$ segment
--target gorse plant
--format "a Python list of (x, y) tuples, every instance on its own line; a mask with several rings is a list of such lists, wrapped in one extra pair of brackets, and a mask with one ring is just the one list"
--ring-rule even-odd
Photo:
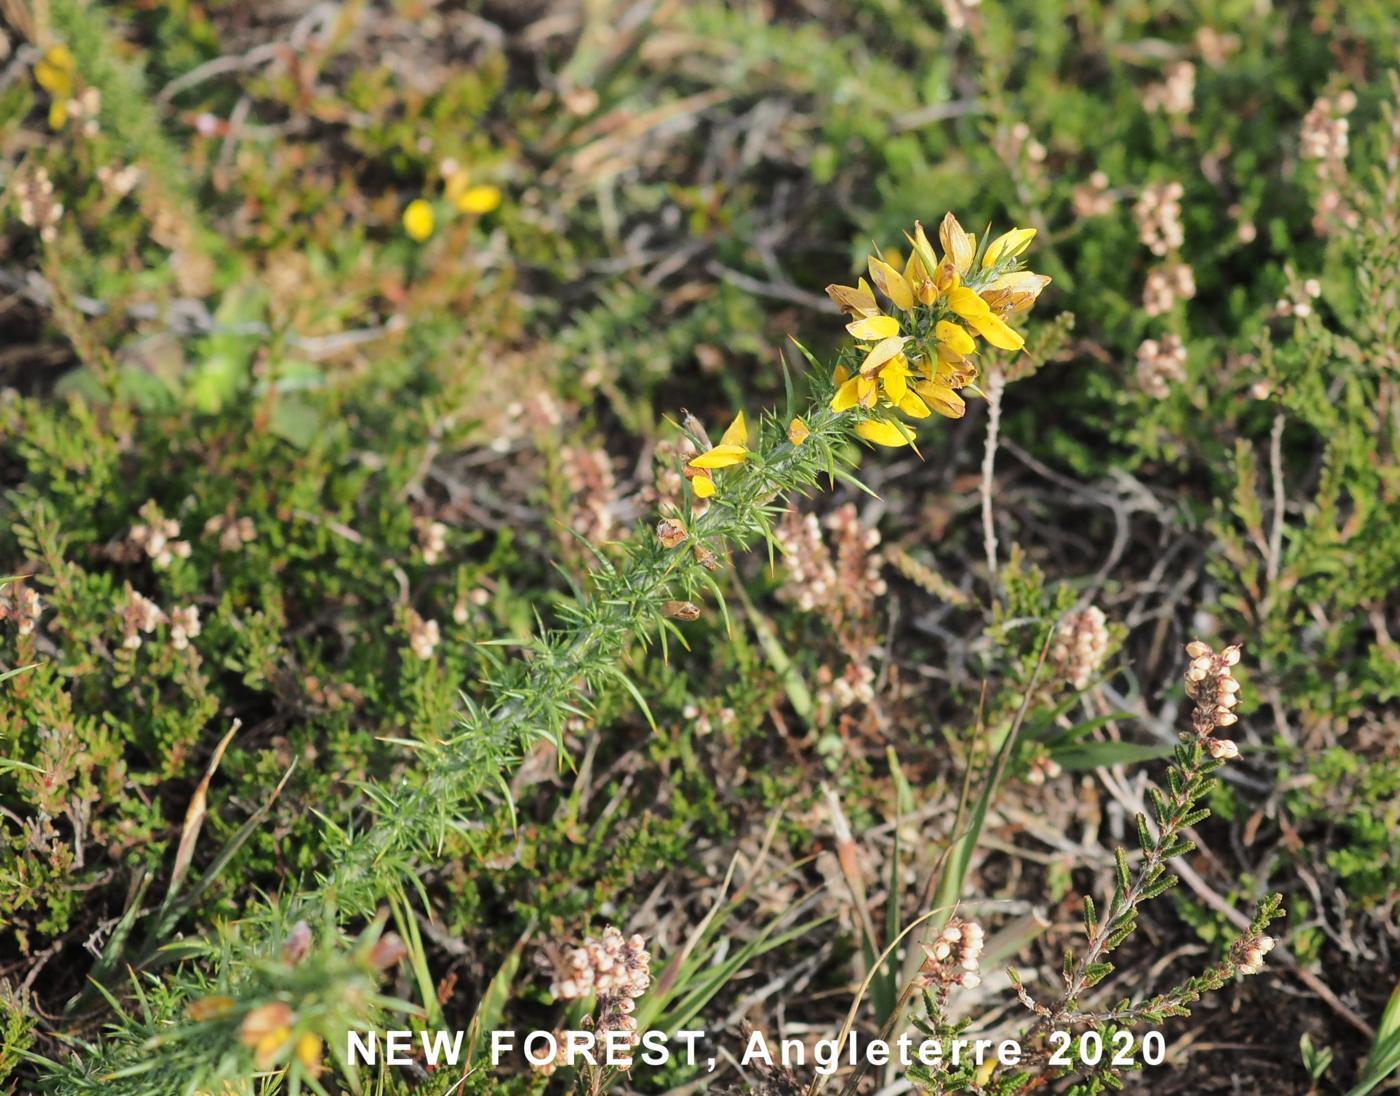
[[(766, 412), (750, 430), (742, 412), (715, 445), (693, 419), (685, 432), (692, 451), (683, 468), (696, 500), (661, 516), (653, 531), (613, 550), (597, 546), (589, 584), (559, 608), (561, 624), (520, 642), (487, 645), (482, 699), (466, 696), (455, 732), (437, 739), (405, 741), (414, 762), (397, 783), (362, 783), (363, 807), (347, 820), (321, 811), (329, 857), (312, 885), (242, 919), (217, 948), (179, 944), (175, 953), (213, 961), (210, 969), (144, 985), (150, 974), (134, 974), (141, 1012), (124, 1017), (104, 1044), (85, 1048), (77, 1058), (45, 1064), (59, 1091), (182, 1093), (243, 1081), (252, 1070), (291, 1069), (290, 1084), (318, 1088), (319, 1059), (310, 1049), (343, 1038), (344, 1025), (369, 1024), (384, 1002), (360, 990), (349, 994), (336, 963), (290, 967), (273, 959), (302, 923), (321, 924), (320, 940), (369, 917), (387, 900), (407, 932), (421, 895), (416, 870), (435, 859), (453, 837), (472, 845), (472, 820), (513, 806), (507, 773), (532, 744), (543, 741), (564, 755), (564, 728), (610, 686), (622, 687), (647, 711), (646, 702), (621, 665), (625, 652), (635, 642), (684, 640), (675, 621), (696, 619), (705, 592), (725, 606), (716, 573), (733, 552), (773, 536), (785, 496), (851, 478), (847, 445), (854, 437), (886, 446), (912, 445), (915, 433), (891, 412), (924, 419), (933, 407), (954, 418), (964, 410), (956, 390), (972, 383), (975, 340), (960, 321), (1002, 350), (1023, 344), (1002, 317), (1028, 309), (1045, 280), (1021, 272), (1019, 257), (1035, 233), (1017, 229), (979, 247), (950, 214), (940, 230), (945, 253), (938, 259), (919, 225), (910, 238), (914, 250), (901, 272), (876, 256), (869, 261), (872, 278), (893, 309), (886, 315), (869, 286), (830, 288), (831, 296), (854, 315), (851, 333), (867, 343), (831, 374), (814, 368), (805, 405), (790, 383), (783, 412)], [(176, 525), (152, 507), (130, 541), (159, 567), (190, 553)], [(143, 598), (127, 616), (126, 635), (136, 639), (165, 622)], [(199, 1046), (200, 1058), (173, 1072), (151, 1046)], [(350, 1014), (317, 1009), (313, 1003), (333, 997), (351, 1002)], [(288, 971), (274, 993), (255, 971)], [(504, 645), (520, 648), (515, 659), (498, 653)]]

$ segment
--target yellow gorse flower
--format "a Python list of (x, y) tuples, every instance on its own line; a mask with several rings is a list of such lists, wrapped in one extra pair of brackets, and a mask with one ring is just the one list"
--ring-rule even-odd
[[(869, 281), (861, 277), (856, 286), (828, 285), (827, 294), (851, 319), (846, 328), (856, 341), (858, 358), (836, 368), (832, 411), (888, 407), (913, 420), (935, 413), (955, 419), (966, 412), (959, 390), (975, 380), (978, 339), (999, 350), (1023, 350), (1025, 339), (1006, 322), (1006, 317), (1029, 309), (1050, 279), (1023, 269), (1020, 258), (1036, 235), (1035, 228), (1014, 228), (978, 248), (976, 239), (949, 212), (939, 227), (940, 258), (919, 222), (907, 239), (913, 249), (903, 266), (877, 254), (868, 260)], [(895, 446), (911, 444), (914, 431), (894, 418), (871, 418), (856, 425), (857, 435), (878, 445)], [(882, 309), (876, 291), (893, 307)]]
[(402, 215), (402, 223), (406, 234), (416, 242), (423, 242), (431, 236), (434, 226), (434, 211), (429, 202), (421, 198), (412, 200), (405, 208)]
[(692, 488), (698, 498), (708, 498), (715, 494), (716, 486), (711, 472), (741, 463), (748, 459), (750, 439), (744, 414), (741, 410), (722, 436), (720, 442), (691, 460), (688, 465), (688, 473)]
[(34, 65), (34, 77), (39, 86), (51, 96), (48, 120), (51, 128), (57, 130), (62, 128), (68, 116), (68, 104), (75, 96), (76, 60), (67, 46), (60, 44), (49, 48)]
[(472, 184), (469, 173), (465, 170), (454, 171), (447, 179), (444, 188), (445, 196), (460, 213), (479, 216), (492, 212), (500, 206), (502, 199), (501, 191), (496, 186), (488, 184)]

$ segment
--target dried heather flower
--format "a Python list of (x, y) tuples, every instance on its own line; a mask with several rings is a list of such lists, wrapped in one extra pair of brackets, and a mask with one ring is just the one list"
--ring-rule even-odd
[(948, 25), (951, 29), (960, 30), (975, 26), (980, 13), (981, 0), (943, 0), (943, 8)]
[(1170, 116), (1183, 116), (1190, 113), (1194, 106), (1196, 71), (1194, 64), (1188, 61), (1178, 61), (1168, 66), (1163, 81), (1147, 88), (1143, 96), (1143, 103), (1146, 109), (1152, 112), (1160, 112)]
[(434, 620), (424, 618), (414, 610), (410, 609), (406, 615), (406, 621), (410, 648), (417, 658), (426, 661), (432, 658), (436, 647), (440, 641), (440, 631), (438, 623)]
[(1047, 780), (1056, 778), (1061, 775), (1063, 770), (1059, 763), (1047, 754), (1040, 754), (1030, 759), (1027, 773), (1025, 778), (1027, 783), (1036, 786), (1043, 785)]
[(1133, 210), (1141, 242), (1157, 255), (1164, 256), (1180, 248), (1184, 242), (1184, 233), (1180, 219), (1181, 210), (1180, 202), (1185, 190), (1179, 182), (1171, 181), (1165, 183), (1147, 186), (1143, 188)]
[(138, 513), (144, 520), (131, 528), (126, 543), (149, 556), (155, 569), (166, 569), (175, 558), (188, 558), (191, 551), (190, 543), (179, 539), (180, 527), (176, 521), (166, 518), (154, 500), (149, 500)]
[(555, 1053), (553, 1058), (540, 1064), (531, 1063), (532, 1069), (542, 1077), (550, 1077), (559, 1069), (569, 1065), (570, 1061), (567, 1043), (562, 1030), (556, 1029), (554, 1036)]
[(256, 529), (250, 517), (237, 517), (230, 513), (213, 516), (207, 520), (204, 526), (205, 537), (217, 535), (220, 548), (227, 552), (238, 551), (243, 545), (256, 539)]
[(119, 200), (131, 192), (141, 180), (142, 174), (140, 168), (133, 164), (117, 169), (105, 164), (98, 167), (96, 174), (98, 182), (111, 197)]
[(636, 999), (641, 997), (650, 986), (650, 955), (640, 934), (625, 938), (618, 928), (608, 925), (600, 938), (587, 938), (580, 947), (566, 951), (557, 965), (550, 991), (559, 1000), (577, 1000), (596, 994), (596, 1009), (592, 1023), (598, 1033), (621, 1032), (627, 1045), (635, 1045), (639, 1040), (634, 1013)]
[(925, 956), (914, 983), (922, 988), (936, 988), (944, 991), (955, 986), (974, 989), (981, 981), (978, 971), (985, 940), (981, 925), (954, 917), (932, 942), (922, 946)]
[(1186, 348), (1178, 335), (1167, 334), (1160, 341), (1153, 339), (1144, 340), (1137, 352), (1137, 364), (1136, 375), (1139, 386), (1150, 396), (1157, 399), (1164, 399), (1170, 394), (1171, 386), (1185, 382)]
[(131, 650), (139, 649), (142, 644), (141, 633), (148, 634), (167, 621), (167, 617), (157, 604), (142, 595), (128, 584), (125, 588), (125, 600), (119, 611), (123, 629), (123, 648)]
[(67, 113), (78, 125), (84, 136), (95, 137), (99, 131), (99, 121), (101, 106), (101, 97), (98, 88), (88, 86), (67, 102)]
[(1232, 741), (1212, 738), (1216, 728), (1235, 724), (1238, 720), (1233, 710), (1238, 703), (1239, 684), (1232, 674), (1232, 669), (1240, 660), (1240, 647), (1226, 646), (1218, 653), (1202, 641), (1196, 640), (1187, 645), (1186, 652), (1191, 659), (1185, 674), (1186, 692), (1195, 702), (1192, 724), (1197, 737), (1217, 760), (1228, 760), (1238, 756), (1238, 749)]
[(879, 530), (862, 526), (855, 505), (846, 503), (830, 514), (825, 523), (830, 534), (831, 546), (823, 539), (821, 526), (814, 514), (801, 517), (789, 512), (777, 529), (777, 540), (785, 555), (791, 579), (778, 595), (804, 611), (822, 610), (837, 621), (867, 615), (872, 602), (887, 591), (887, 586), (881, 574), (884, 563), (883, 555), (876, 550), (880, 542)]
[(421, 516), (414, 519), (414, 527), (423, 561), (429, 565), (434, 565), (441, 559), (446, 547), (446, 539), (447, 528), (443, 523)]
[(572, 495), (568, 515), (568, 524), (575, 532), (595, 543), (609, 540), (616, 528), (615, 514), (619, 506), (616, 482), (611, 460), (605, 450), (597, 448), (565, 447), (561, 452), (564, 479)]
[(1259, 973), (1263, 968), (1265, 956), (1276, 947), (1276, 941), (1268, 935), (1251, 933), (1235, 941), (1231, 949), (1231, 955), (1235, 962), (1238, 974), (1251, 975)]
[(1085, 690), (1102, 663), (1107, 652), (1109, 638), (1106, 615), (1097, 607), (1092, 605), (1080, 612), (1067, 614), (1060, 622), (1049, 656), (1050, 663), (1060, 677), (1076, 690)]
[(1347, 180), (1346, 160), (1349, 150), (1349, 124), (1346, 116), (1356, 107), (1356, 95), (1348, 90), (1331, 99), (1324, 97), (1318, 98), (1303, 120), (1299, 141), (1301, 158), (1317, 163), (1317, 176), (1321, 185), (1316, 202), (1314, 229), (1323, 236), (1339, 227), (1353, 227), (1360, 220), (1358, 211), (1344, 207), (1343, 187)]
[[(653, 489), (657, 502), (663, 507), (677, 508), (681, 503), (686, 480), (681, 470), (699, 453), (687, 437), (673, 439), (663, 439), (656, 444), (653, 454)], [(705, 500), (696, 500), (694, 511), (698, 517), (709, 505)]]
[(56, 227), (64, 211), (64, 205), (53, 197), (54, 186), (45, 168), (37, 167), (26, 177), (19, 180), (16, 185), (19, 219), (27, 226), (37, 230), (42, 240), (49, 242), (56, 238)]
[(9, 618), (15, 621), (19, 636), (26, 636), (32, 634), (43, 609), (42, 601), (34, 590), (25, 585), (16, 585), (0, 588), (0, 621)]
[(201, 626), (198, 607), (192, 605), (173, 609), (169, 616), (171, 645), (177, 650), (185, 650), (189, 645), (189, 641), (201, 633)]
[(1321, 161), (1344, 161), (1349, 151), (1349, 122), (1327, 97), (1319, 97), (1303, 119), (1300, 135), (1300, 154), (1306, 159)]
[(872, 703), (874, 699), (875, 670), (866, 662), (853, 660), (846, 663), (845, 668), (839, 676), (834, 676), (828, 666), (818, 668), (816, 698), (821, 711), (842, 710)]
[(1143, 293), (1143, 308), (1148, 316), (1155, 317), (1170, 311), (1178, 300), (1190, 300), (1197, 294), (1193, 270), (1187, 263), (1168, 263), (1155, 268), (1148, 274)]
[(1105, 215), (1111, 212), (1115, 203), (1114, 196), (1109, 193), (1109, 178), (1102, 170), (1095, 170), (1090, 175), (1087, 183), (1076, 186), (1071, 193), (1072, 206), (1077, 217), (1086, 218)]

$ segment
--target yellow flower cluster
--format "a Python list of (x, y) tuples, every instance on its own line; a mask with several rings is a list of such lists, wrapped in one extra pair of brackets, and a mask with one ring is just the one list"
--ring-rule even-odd
[(70, 102), (74, 99), (76, 88), (76, 60), (66, 45), (58, 44), (49, 48), (34, 66), (35, 81), (52, 97), (48, 117), (50, 127), (55, 130), (61, 129), (67, 120)]
[[(979, 337), (994, 348), (1016, 352), (1024, 347), (1024, 338), (1009, 326), (1005, 318), (1030, 308), (1050, 278), (1022, 269), (1019, 258), (1036, 234), (1034, 229), (1015, 228), (978, 248), (976, 239), (949, 212), (938, 229), (943, 256), (939, 259), (919, 223), (909, 241), (913, 249), (902, 270), (876, 255), (869, 259), (870, 281), (862, 277), (856, 286), (828, 285), (827, 293), (851, 320), (846, 329), (856, 338), (862, 360), (852, 369), (839, 365), (834, 376), (837, 389), (830, 406), (836, 412), (887, 406), (914, 420), (936, 413), (955, 419), (966, 412), (959, 390), (974, 381), (977, 366), (971, 361)], [(896, 418), (860, 421), (855, 432), (865, 440), (887, 447), (911, 444), (914, 430)], [(875, 290), (891, 304), (891, 312), (883, 311)]]
[[(443, 161), (444, 197), (458, 213), (478, 218), (494, 211), (501, 205), (502, 193), (496, 186), (489, 184), (473, 184), (469, 172), (458, 167), (454, 161)], [(432, 235), (435, 225), (435, 207), (425, 198), (417, 198), (410, 202), (403, 211), (402, 220), (404, 231), (414, 242), (423, 242)]]
[[(977, 241), (949, 212), (938, 229), (943, 257), (938, 257), (919, 223), (908, 239), (913, 250), (901, 269), (878, 255), (869, 258), (869, 281), (862, 277), (856, 286), (829, 285), (827, 293), (851, 320), (846, 329), (857, 339), (857, 354), (835, 370), (836, 391), (829, 405), (832, 413), (888, 407), (915, 421), (936, 413), (954, 419), (966, 413), (959, 390), (971, 384), (978, 373), (973, 359), (979, 338), (998, 350), (1023, 350), (1024, 338), (1007, 324), (1007, 317), (1029, 310), (1051, 278), (1023, 269), (1020, 259), (1036, 234), (1036, 229), (1015, 228), (978, 247)], [(704, 449), (682, 469), (698, 499), (716, 494), (715, 471), (744, 463), (754, 455), (748, 426), (741, 411), (715, 446), (697, 425), (694, 432)], [(892, 416), (863, 418), (854, 432), (867, 442), (892, 447), (911, 445), (915, 433), (904, 421)], [(793, 418), (786, 433), (791, 444), (799, 447), (812, 433), (802, 418)], [(875, 290), (893, 306), (885, 312)]]

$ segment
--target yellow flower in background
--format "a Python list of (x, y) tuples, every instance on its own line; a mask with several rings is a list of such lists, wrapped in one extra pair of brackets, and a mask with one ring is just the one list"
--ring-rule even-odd
[(501, 191), (497, 187), (487, 184), (472, 185), (470, 175), (465, 169), (452, 172), (447, 178), (444, 188), (445, 196), (459, 212), (471, 215), (482, 215), (492, 212), (500, 206), (502, 199)]
[(259, 1069), (268, 1069), (278, 1060), (292, 1037), (292, 1027), (295, 1017), (290, 1007), (283, 1003), (275, 1002), (254, 1008), (247, 1013), (239, 1027), (238, 1035), (241, 1042), (254, 1051), (254, 1064)]
[(434, 226), (434, 213), (431, 205), (425, 200), (420, 198), (410, 202), (404, 210), (402, 217), (403, 228), (407, 235), (416, 242), (422, 242), (431, 236)]
[(469, 187), (457, 199), (455, 204), (459, 212), (474, 215), (482, 215), (495, 211), (500, 205), (503, 197), (497, 187), (486, 184)]
[(314, 1033), (307, 1032), (300, 1035), (296, 1042), (294, 1050), (295, 1055), (305, 1070), (313, 1076), (319, 1076), (322, 1066), (322, 1039)]
[(68, 117), (68, 104), (74, 97), (76, 70), (76, 60), (67, 46), (60, 44), (49, 48), (34, 66), (34, 78), (41, 88), (49, 94), (52, 100), (48, 117), (50, 127), (55, 130), (61, 129)]
[(711, 471), (736, 465), (747, 460), (749, 456), (749, 433), (744, 414), (741, 410), (721, 437), (721, 442), (688, 462), (688, 468), (693, 470), (690, 477), (692, 488), (698, 498), (709, 498), (717, 491)]

